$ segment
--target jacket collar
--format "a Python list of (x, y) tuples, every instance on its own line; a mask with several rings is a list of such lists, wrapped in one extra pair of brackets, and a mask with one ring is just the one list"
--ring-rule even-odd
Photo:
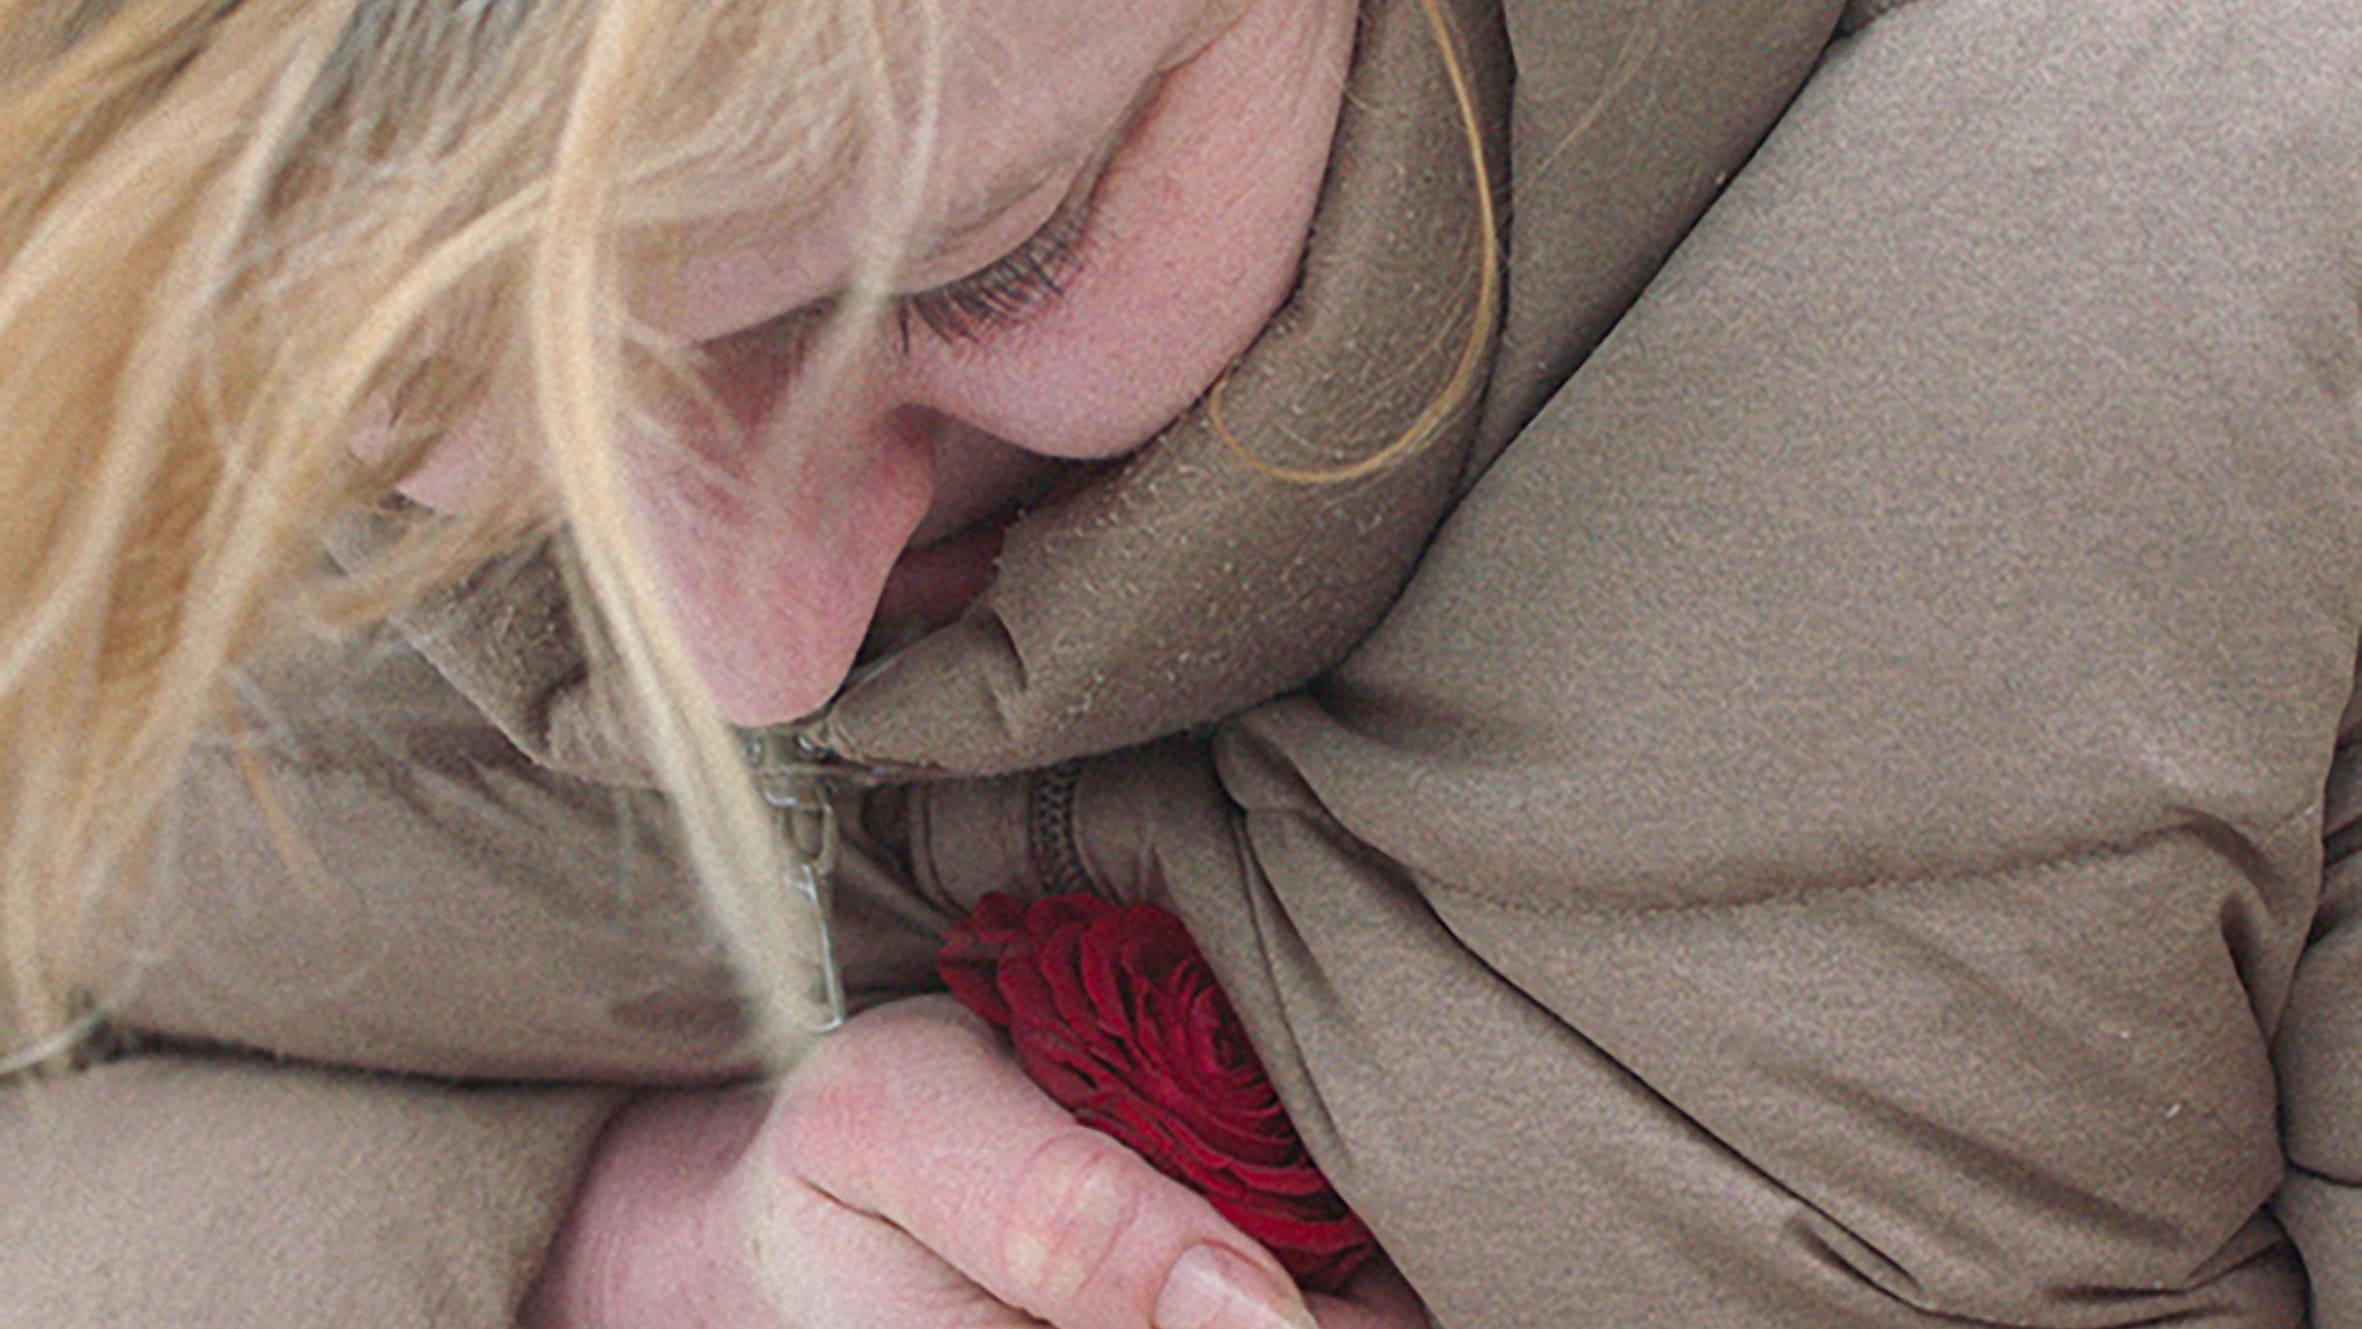
[[(1474, 427), (1467, 409), (1407, 462), (1355, 483), (1310, 485), (1267, 478), (1229, 450), (1202, 401), (1106, 477), (1011, 527), (995, 583), (961, 619), (859, 672), (823, 713), (799, 727), (840, 756), (945, 774), (984, 774), (1036, 766), (1169, 734), (1299, 685), (1340, 658), (1383, 615), (1450, 500)], [(1229, 374), (1222, 418), (1249, 450), (1281, 466), (1335, 468), (1395, 439), (1436, 396), (1459, 355), (1476, 293), (1477, 200), (1457, 103), (1419, 0), (1373, 0), (1365, 8), (1355, 61), (1298, 291)], [(593, 665), (569, 616), (564, 548), (554, 543), (486, 569), (455, 592), (396, 618), (407, 638), (527, 754), (559, 772), (611, 783), (648, 783), (619, 677)], [(1491, 143), (1504, 142), (1510, 71), (1496, 3), (1448, 0), (1469, 51), (1473, 90)], [(349, 527), (330, 542), (340, 562), (364, 560), (393, 533), (377, 522)]]
[[(847, 756), (974, 775), (1033, 767), (1171, 734), (1298, 686), (1345, 655), (1390, 606), (1451, 499), (1473, 431), (1473, 402), (1409, 460), (1359, 481), (1323, 485), (1276, 479), (1254, 469), (1222, 440), (1203, 400), (1116, 471), (1008, 531), (997, 580), (961, 620), (902, 650), (843, 690), (814, 730), (822, 745)], [(1246, 449), (1278, 465), (1332, 470), (1392, 443), (1438, 398), (1463, 352), (1479, 291), (1480, 202), (1456, 98), (1423, 7), (1413, 0), (1369, 4), (1298, 290), (1228, 377), (1222, 418)], [(1497, 4), (1460, 0), (1448, 7), (1469, 50), (1473, 88), (1500, 179), (1510, 78)]]
[[(1710, 23), (1683, 8), (1598, 0), (1444, 0), (1462, 35), (1498, 182), (1516, 172), (1506, 324), (1478, 430), (1464, 413), (1404, 464), (1357, 483), (1311, 486), (1269, 480), (1228, 453), (1201, 404), (1111, 475), (1011, 528), (995, 585), (963, 618), (859, 675), (805, 730), (836, 754), (948, 774), (983, 774), (1037, 766), (1177, 732), (1298, 686), (1345, 656), (1388, 609), (1442, 516), (1582, 361), (1782, 110), (1844, 14), (1860, 21), (1894, 0), (1715, 0)], [(1471, 238), (1478, 213), (1456, 105), (1418, 0), (1366, 0), (1356, 62), (1297, 295), (1232, 370), (1225, 419), (1248, 448), (1278, 464), (1321, 467), (1346, 463), (1395, 438), (1443, 383), (1473, 291)], [(458, 592), (396, 619), (409, 640), (521, 750), (557, 772), (615, 783), (649, 783), (617, 678), (589, 664), (569, 617), (562, 551), (547, 546), (485, 571)], [(340, 560), (360, 559), (384, 533), (358, 526), (330, 543)]]

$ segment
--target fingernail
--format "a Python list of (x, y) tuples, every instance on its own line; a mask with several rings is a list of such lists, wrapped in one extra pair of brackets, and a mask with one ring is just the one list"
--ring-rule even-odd
[(1293, 1285), (1283, 1283), (1239, 1255), (1215, 1245), (1201, 1245), (1185, 1253), (1171, 1269), (1153, 1312), (1154, 1329), (1319, 1329)]

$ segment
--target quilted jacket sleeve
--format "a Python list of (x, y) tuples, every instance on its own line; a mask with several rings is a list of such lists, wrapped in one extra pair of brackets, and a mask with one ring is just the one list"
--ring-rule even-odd
[(1919, 0), (1842, 40), (1778, 128), (1619, 325), (1461, 504), (1388, 621), (1337, 672), (1218, 731), (1032, 779), (933, 790), (914, 821), (925, 872), (952, 899), (1073, 869), (1105, 891), (1170, 900), (1205, 943), (1315, 1152), (1449, 1329), (1603, 1325), (2298, 1324), (2310, 1265), (2317, 1324), (2359, 1323), (2352, 868), (2323, 873), (2323, 795), (2362, 640), (2362, 341), (2353, 261), (2362, 221), (2362, 30), (2338, 3), (2039, 7)]
[[(367, 646), (353, 653), (278, 657), (247, 680), (240, 725), (205, 747), (172, 806), (158, 891), (94, 978), (116, 1020), (150, 1046), (222, 1049), (131, 1057), (49, 1083), (0, 1085), (0, 1323), (66, 1329), (267, 1329), (329, 1323), (404, 1329), (510, 1329), (604, 1122), (629, 1095), (623, 1088), (494, 1086), (328, 1068), (329, 1061), (455, 1076), (651, 1077), (720, 1065), (729, 1010), (685, 923), (628, 933), (590, 905), (598, 889), (620, 889), (658, 919), (671, 878), (659, 852), (618, 840), (619, 810), (587, 790), (535, 777), (411, 655)], [(584, 960), (617, 961), (610, 986), (550, 984), (547, 973)], [(314, 1061), (264, 1060), (239, 1048)]]
[[(393, 633), (346, 647), (272, 651), (241, 682), (236, 721), (205, 742), (168, 811), (159, 881), (100, 963), (99, 989), (119, 1021), (143, 1033), (245, 1047), (312, 1061), (457, 1078), (674, 1083), (739, 1074), (752, 1068), (735, 981), (653, 792), (556, 775), (517, 749), (408, 645)], [(923, 980), (941, 919), (870, 884), (894, 869), (855, 828), (847, 849), (843, 960), (871, 998)]]
[[(280, 1329), (328, 1323), (391, 1329), (508, 1329), (605, 1122), (637, 1084), (720, 1080), (750, 1069), (733, 981), (650, 794), (555, 776), (518, 751), (424, 660), (391, 634), (345, 647), (273, 650), (240, 679), (235, 722), (204, 743), (168, 811), (158, 879), (92, 977), (115, 1023), (170, 1054), (134, 1057), (37, 1088), (0, 1086), (0, 1324), (76, 1329)], [(876, 884), (889, 869), (854, 832), (838, 929), (844, 960), (871, 999), (924, 980), (941, 920)]]
[(474, 1088), (218, 1058), (150, 1057), (118, 1062), (39, 1088), (0, 1089), (0, 1322), (53, 1329), (276, 1329), (329, 1324), (398, 1329), (510, 1329), (601, 1126), (624, 1095), (621, 1090)]
[(103, 966), (98, 987), (116, 1021), (169, 1054), (136, 1056), (40, 1086), (0, 1086), (0, 1324), (77, 1329), (280, 1329), (330, 1323), (397, 1329), (509, 1329), (603, 1124), (630, 1091), (582, 1085), (718, 1077), (734, 1067), (736, 1019), (727, 978), (661, 841), (630, 835), (634, 809), (625, 797), (538, 773), (406, 650), (364, 644), (353, 652), (275, 655), (244, 682), (239, 724), (202, 750), (171, 809), (158, 891)]

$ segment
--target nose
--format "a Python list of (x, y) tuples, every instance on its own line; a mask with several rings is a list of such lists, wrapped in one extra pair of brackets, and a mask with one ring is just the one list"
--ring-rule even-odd
[[(774, 332), (740, 337), (716, 346), (707, 384), (755, 456), (717, 459), (727, 468), (759, 464), (761, 455), (775, 449), (833, 452), (850, 467), (884, 451), (925, 449), (931, 460), (934, 484), (928, 511), (909, 539), (914, 548), (931, 544), (1011, 504), (1044, 491), (1076, 466), (983, 427), (961, 409), (970, 403), (930, 379), (931, 349), (907, 348), (891, 319), (867, 330), (835, 356), (820, 355), (809, 342), (799, 351)], [(823, 484), (835, 465), (816, 456), (810, 478)]]
[(692, 653), (727, 718), (739, 723), (771, 723), (823, 702), (854, 658), (898, 558), (933, 505), (935, 451), (945, 423), (935, 412), (915, 404), (873, 339), (836, 363), (799, 363), (779, 347), (749, 339), (716, 356), (705, 385), (727, 420), (667, 429), (645, 451), (634, 479), (673, 607)]

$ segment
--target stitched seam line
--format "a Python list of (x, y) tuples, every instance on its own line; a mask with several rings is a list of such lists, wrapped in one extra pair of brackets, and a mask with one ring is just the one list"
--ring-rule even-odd
[[(1414, 874), (1424, 890), (1466, 897), (1508, 911), (1601, 920), (1636, 919), (1809, 905), (1839, 894), (1963, 885), (1991, 884), (2031, 878), (2094, 863), (2130, 857), (2165, 840), (2188, 834), (2189, 826), (2179, 824), (2154, 830), (2128, 840), (2099, 843), (2028, 861), (1994, 868), (1879, 877), (1827, 883), (1758, 897), (1735, 900), (1685, 900), (1659, 904), (1586, 907), (1577, 901), (1513, 898), (1482, 888), (1447, 882), (1422, 874)], [(2279, 840), (2294, 824), (2319, 815), (2323, 804), (2317, 800), (2281, 818), (2248, 839), (2261, 850)]]

